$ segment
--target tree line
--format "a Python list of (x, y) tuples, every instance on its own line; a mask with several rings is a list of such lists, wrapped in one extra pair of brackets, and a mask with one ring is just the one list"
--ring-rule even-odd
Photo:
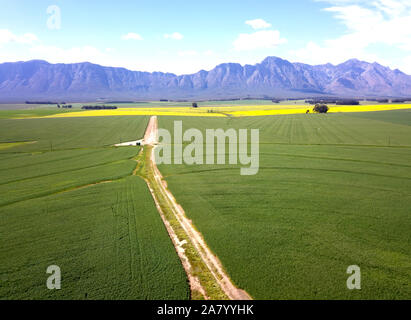
[(307, 100), (305, 101), (306, 103), (314, 105), (319, 104), (327, 104), (346, 105), (359, 105), (360, 103), (360, 101), (355, 99), (310, 99), (312, 100)]
[(66, 102), (60, 102), (62, 103), (57, 102), (47, 101), (25, 101), (25, 104), (30, 104), (47, 105), (51, 105), (66, 104)]
[(82, 109), (85, 110), (114, 110), (119, 108), (116, 106), (94, 106), (88, 105), (90, 106), (83, 106)]

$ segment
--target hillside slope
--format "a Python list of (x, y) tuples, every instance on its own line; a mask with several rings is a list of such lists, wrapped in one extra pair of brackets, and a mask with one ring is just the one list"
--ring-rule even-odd
[(70, 100), (121, 99), (189, 99), (262, 97), (303, 97), (320, 95), (353, 96), (365, 97), (376, 96), (411, 96), (411, 77), (398, 70), (392, 70), (377, 63), (369, 63), (353, 59), (336, 66), (330, 64), (313, 66), (300, 63), (294, 63), (275, 57), (269, 57), (257, 65), (243, 65), (232, 63), (221, 64), (209, 71), (202, 70), (195, 74), (178, 76), (170, 73), (132, 71), (122, 68), (106, 67), (86, 62), (73, 64), (53, 64), (39, 60), (0, 64), (0, 101), (20, 101), (34, 99), (66, 99)]

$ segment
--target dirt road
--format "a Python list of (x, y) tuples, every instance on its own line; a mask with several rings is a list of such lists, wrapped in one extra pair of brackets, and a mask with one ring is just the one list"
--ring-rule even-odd
[[(232, 300), (251, 300), (251, 297), (243, 290), (236, 287), (226, 273), (220, 261), (211, 251), (206, 244), (202, 235), (196, 229), (186, 215), (182, 207), (177, 202), (175, 198), (167, 187), (167, 185), (155, 162), (154, 150), (158, 142), (158, 128), (157, 117), (154, 116), (150, 119), (144, 139), (144, 144), (149, 145), (153, 147), (150, 155), (151, 167), (152, 168), (156, 184), (163, 197), (167, 198), (172, 207), (172, 211), (176, 219), (187, 235), (197, 251), (198, 254), (214, 277), (216, 281), (226, 295)], [(191, 274), (191, 269), (186, 264), (185, 268), (189, 278), (191, 286), (196, 285), (198, 290), (198, 279)], [(175, 233), (172, 238), (174, 244), (181, 259), (182, 245), (177, 238), (173, 239)], [(170, 233), (170, 226), (167, 220), (165, 221), (163, 213), (162, 216), (163, 220)], [(200, 288), (200, 292), (205, 290)]]
[(146, 129), (145, 135), (143, 140), (143, 144), (145, 145), (149, 145), (154, 146), (158, 143), (158, 123), (157, 116), (152, 116), (149, 121), (148, 125)]

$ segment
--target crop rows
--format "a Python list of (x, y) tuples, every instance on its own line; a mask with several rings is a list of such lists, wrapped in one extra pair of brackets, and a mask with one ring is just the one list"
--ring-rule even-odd
[[(409, 160), (411, 156), (411, 112), (400, 111), (402, 118), (407, 117), (408, 125), (391, 120), (398, 119), (396, 112), (380, 112), (378, 118), (370, 119), (360, 114), (309, 115), (236, 119), (183, 119), (184, 128), (260, 128), (260, 172), (254, 176), (240, 176), (239, 166), (175, 165), (162, 165), (158, 167), (165, 176), (170, 189), (218, 257), (236, 284), (258, 299), (408, 299), (411, 295), (411, 251), (409, 232), (411, 225), (409, 210), (411, 203), (411, 173)], [(356, 264), (361, 267), (363, 283), (361, 291), (351, 291), (346, 288), (347, 267)], [(172, 128), (174, 118), (160, 118), (160, 127)], [(390, 134), (390, 145), (386, 140)]]
[[(126, 139), (134, 140), (142, 137), (148, 120), (143, 117), (86, 120), (73, 119), (0, 120), (1, 141), (37, 141), (37, 143), (5, 149), (0, 155), (0, 244), (0, 299), (188, 299), (190, 295), (185, 273), (144, 181), (132, 175), (138, 163), (133, 159), (139, 151), (137, 147), (116, 148), (108, 146)], [(51, 265), (59, 265), (62, 273), (62, 288), (58, 291), (48, 290), (46, 286), (46, 268)], [(49, 148), (49, 141), (53, 141), (53, 148)]]

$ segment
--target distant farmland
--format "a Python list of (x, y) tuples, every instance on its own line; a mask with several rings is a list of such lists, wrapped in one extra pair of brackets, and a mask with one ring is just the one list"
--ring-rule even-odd
[[(411, 295), (411, 218), (409, 209), (411, 205), (411, 111), (406, 110), (373, 113), (314, 115), (298, 115), (233, 119), (213, 119), (183, 118), (184, 128), (260, 128), (260, 171), (258, 175), (249, 177), (240, 176), (236, 166), (209, 166), (161, 165), (160, 169), (165, 176), (171, 190), (225, 267), (235, 283), (257, 299), (408, 299)], [(361, 266), (363, 283), (362, 290), (353, 292), (346, 289), (347, 267), (354, 264)], [(161, 117), (160, 126), (171, 130), (175, 118)]]

